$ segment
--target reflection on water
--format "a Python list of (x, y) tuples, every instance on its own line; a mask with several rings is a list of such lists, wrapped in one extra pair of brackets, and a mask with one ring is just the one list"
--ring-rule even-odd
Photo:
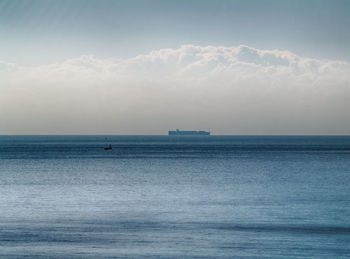
[[(106, 136), (0, 136), (0, 256), (14, 258), (35, 258), (158, 257), (201, 258), (205, 257), (330, 258), (350, 256), (350, 188), (350, 137), (224, 137)], [(114, 149), (106, 151), (104, 147), (110, 144)]]

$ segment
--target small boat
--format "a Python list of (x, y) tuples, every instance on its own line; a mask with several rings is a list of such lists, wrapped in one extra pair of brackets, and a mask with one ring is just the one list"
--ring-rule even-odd
[(104, 147), (104, 150), (112, 150), (112, 146), (110, 144), (108, 147)]

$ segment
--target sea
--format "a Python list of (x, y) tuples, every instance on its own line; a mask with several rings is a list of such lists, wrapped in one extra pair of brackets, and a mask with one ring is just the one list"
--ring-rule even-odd
[[(350, 258), (350, 136), (214, 136), (0, 136), (0, 258), (328, 258)], [(113, 149), (105, 150), (110, 144)]]

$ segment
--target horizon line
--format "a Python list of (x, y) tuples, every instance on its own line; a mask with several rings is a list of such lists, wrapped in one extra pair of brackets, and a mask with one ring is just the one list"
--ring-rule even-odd
[[(170, 136), (167, 134), (0, 134), (0, 136), (158, 136), (179, 137), (198, 137), (197, 135), (178, 135)], [(219, 134), (203, 135), (199, 135), (199, 137), (223, 136), (350, 136), (350, 132), (349, 134)]]

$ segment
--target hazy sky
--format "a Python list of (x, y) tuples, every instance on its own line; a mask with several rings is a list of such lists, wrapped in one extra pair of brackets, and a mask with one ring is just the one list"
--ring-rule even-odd
[(173, 128), (212, 130), (215, 134), (350, 134), (350, 19), (350, 1), (322, 0), (266, 1), (262, 0), (250, 1), (112, 1), (50, 0), (34, 1), (0, 0), (0, 134), (162, 134)]

